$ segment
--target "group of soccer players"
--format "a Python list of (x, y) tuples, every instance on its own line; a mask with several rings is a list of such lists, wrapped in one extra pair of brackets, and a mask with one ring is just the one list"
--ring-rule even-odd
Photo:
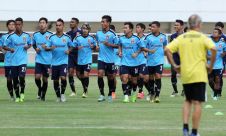
[[(48, 32), (48, 19), (43, 17), (39, 19), (39, 31), (35, 32), (32, 36), (22, 30), (23, 26), (23, 19), (19, 18), (7, 21), (6, 25), (8, 29), (8, 33), (2, 35), (0, 43), (1, 49), (5, 54), (4, 62), (5, 66), (5, 76), (7, 80), (7, 87), (11, 98), (17, 102), (23, 102), (25, 97), (24, 93), (25, 87), (25, 79), (28, 55), (27, 50), (32, 47), (36, 50), (35, 67), (35, 80), (38, 90), (37, 98), (44, 101), (48, 86), (48, 78), (51, 70), (54, 89), (57, 97), (57, 102), (66, 102), (65, 92), (67, 85), (67, 75), (72, 92), (69, 96), (75, 96), (76, 92), (74, 82), (74, 78), (75, 70), (77, 78), (81, 81), (83, 88), (82, 98), (86, 98), (88, 94), (89, 78), (89, 74), (91, 70), (92, 58), (92, 52), (95, 51), (99, 52), (98, 57), (98, 77), (97, 81), (100, 93), (98, 103), (107, 100), (111, 103), (116, 97), (115, 93), (117, 84), (116, 76), (119, 72), (122, 83), (122, 88), (124, 96), (123, 102), (127, 103), (131, 101), (136, 102), (137, 98), (144, 99), (143, 85), (147, 89), (148, 93), (146, 100), (157, 103), (161, 102), (159, 98), (161, 90), (161, 78), (163, 70), (164, 58), (164, 49), (168, 42), (167, 36), (160, 32), (160, 24), (157, 20), (149, 24), (150, 34), (146, 35), (144, 33), (146, 26), (142, 23), (138, 23), (135, 27), (137, 35), (133, 34), (134, 25), (130, 22), (125, 22), (123, 29), (124, 35), (118, 37), (115, 33), (115, 27), (111, 24), (112, 20), (111, 16), (103, 15), (101, 22), (101, 30), (97, 31), (95, 36), (89, 34), (91, 30), (91, 26), (87, 23), (82, 24), (80, 29), (78, 26), (79, 22), (78, 18), (72, 18), (70, 22), (70, 31), (64, 34), (64, 22), (61, 18), (56, 21), (56, 33)], [(210, 86), (213, 90), (213, 97), (216, 101), (221, 95), (223, 83), (223, 74), (225, 63), (224, 59), (226, 48), (225, 42), (226, 38), (222, 32), (224, 27), (223, 23), (218, 22), (214, 28), (213, 33), (210, 37), (216, 45), (217, 51), (216, 61), (214, 65), (213, 71), (209, 76), (209, 82)], [(174, 27), (176, 31), (170, 38), (171, 41), (185, 32), (183, 20), (176, 20)], [(171, 71), (172, 75), (171, 78), (173, 89), (172, 97), (178, 95), (177, 84), (177, 73), (172, 67)], [(104, 85), (104, 77), (106, 75), (109, 89), (107, 98), (105, 96)], [(176, 64), (180, 65), (180, 57), (178, 53), (174, 53), (173, 57)], [(137, 87), (139, 91), (137, 92)]]

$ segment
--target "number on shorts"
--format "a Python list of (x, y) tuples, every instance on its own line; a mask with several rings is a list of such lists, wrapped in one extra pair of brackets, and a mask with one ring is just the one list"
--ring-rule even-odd
[(64, 71), (65, 74), (67, 72), (67, 68), (65, 68)]
[(22, 67), (22, 71), (21, 69), (22, 72), (26, 72), (26, 67)]
[(88, 63), (87, 69), (90, 70), (91, 69), (91, 65), (89, 64)]
[(163, 66), (161, 64), (160, 69), (161, 72), (163, 70)]
[(139, 73), (138, 72), (138, 68), (135, 68), (135, 74)]

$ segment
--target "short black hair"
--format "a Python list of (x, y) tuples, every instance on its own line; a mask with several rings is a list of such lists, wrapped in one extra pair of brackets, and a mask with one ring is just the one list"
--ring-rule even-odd
[(215, 25), (215, 27), (219, 27), (224, 28), (224, 24), (221, 22), (217, 22)]
[(57, 18), (57, 22), (62, 22), (64, 25), (64, 23), (63, 19), (59, 18), (58, 20)]
[(112, 20), (111, 16), (107, 15), (102, 16), (102, 19), (106, 19), (106, 21), (111, 23), (112, 21)]
[(179, 19), (178, 18), (175, 22), (179, 23), (182, 27), (184, 24), (185, 23), (181, 20)]
[(184, 28), (184, 32), (187, 32), (188, 31), (188, 27), (187, 26)]
[(218, 31), (218, 35), (219, 33), (221, 36), (222, 32), (219, 28), (215, 28), (213, 29)]
[(134, 26), (132, 22), (125, 22), (124, 25), (128, 25), (131, 30), (132, 28), (133, 30)]
[(79, 23), (79, 19), (74, 17), (72, 17), (71, 20), (73, 20), (77, 22), (78, 23)]
[(39, 20), (39, 22), (43, 20), (47, 23), (48, 23), (48, 19), (44, 17), (41, 17)]
[(116, 30), (114, 25), (110, 25), (110, 29), (114, 31)]
[(154, 21), (148, 25), (150, 26), (154, 24), (158, 27), (160, 27), (160, 22), (158, 21)]
[(146, 28), (146, 27), (143, 23), (139, 23), (137, 24), (136, 25), (136, 26), (140, 26), (141, 28), (145, 30)]
[(23, 23), (23, 19), (20, 17), (19, 17), (15, 19), (15, 23), (17, 21), (19, 21)]
[(6, 22), (6, 26), (7, 26), (11, 23), (13, 22), (15, 25), (15, 21), (13, 20), (9, 20)]

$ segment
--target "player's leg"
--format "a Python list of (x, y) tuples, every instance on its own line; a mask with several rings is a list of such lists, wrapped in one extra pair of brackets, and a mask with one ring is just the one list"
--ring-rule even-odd
[(98, 102), (106, 101), (105, 100), (104, 85), (104, 81), (103, 78), (105, 70), (106, 64), (104, 62), (100, 61), (98, 61), (98, 85), (100, 93), (100, 95), (98, 99)]
[(223, 96), (222, 95), (223, 81), (223, 75), (225, 71), (225, 61), (224, 63), (224, 68), (222, 69), (221, 76), (220, 84), (220, 88), (218, 96), (219, 97)]
[(11, 67), (11, 71), (13, 82), (13, 86), (15, 93), (16, 97), (15, 102), (20, 102), (20, 98), (19, 85), (19, 78), (18, 80), (19, 74), (19, 66), (13, 66)]
[(132, 98), (132, 102), (136, 102), (136, 98), (137, 96), (136, 92), (137, 88), (137, 80), (139, 75), (138, 71), (138, 67), (132, 67), (132, 68), (129, 74), (130, 74), (133, 88)]
[(83, 90), (84, 90), (83, 93), (82, 97), (85, 98), (87, 97), (89, 82), (89, 75), (91, 68), (91, 64), (87, 64), (89, 65), (84, 65), (84, 67), (83, 76), (81, 80), (82, 80)]
[(213, 70), (214, 74), (214, 84), (215, 82), (214, 87), (214, 97), (213, 98), (214, 100), (218, 100), (218, 96), (220, 92), (221, 84), (220, 85), (221, 81), (221, 69), (216, 69), (218, 70)]
[(60, 102), (61, 100), (61, 93), (59, 92), (61, 92), (59, 83), (60, 73), (59, 66), (52, 66), (52, 75), (51, 79), (53, 80), (53, 84), (54, 88), (57, 98), (57, 102)]
[(139, 99), (143, 99), (144, 98), (144, 94), (143, 90), (144, 82), (145, 75), (147, 75), (148, 74), (146, 65), (140, 65), (139, 68), (138, 73), (139, 71), (139, 74), (137, 82), (139, 90), (137, 98), (138, 97)]
[(113, 77), (114, 75), (114, 87), (112, 91), (112, 99), (116, 99), (116, 92), (115, 94), (116, 90), (117, 82), (117, 78), (116, 78), (119, 70), (119, 66), (117, 66), (119, 65), (115, 66), (115, 71)]
[(128, 73), (129, 73), (128, 67), (124, 66), (121, 66), (120, 69), (121, 78), (122, 84), (122, 88), (124, 96), (124, 98), (123, 102), (128, 103), (129, 101), (129, 92), (128, 85), (129, 77)]
[(47, 91), (48, 85), (48, 80), (50, 68), (50, 65), (43, 65), (43, 75), (42, 80), (43, 82), (42, 87), (41, 100), (44, 101), (45, 101), (45, 96)]
[(161, 78), (163, 69), (163, 65), (158, 65), (160, 66), (156, 66), (155, 69), (155, 87), (156, 85), (155, 92), (155, 102), (158, 103), (160, 102), (159, 98), (161, 90), (161, 86), (162, 86), (161, 82)]
[(13, 83), (11, 71), (11, 67), (10, 66), (6, 66), (8, 67), (5, 67), (5, 75), (7, 82), (7, 87), (11, 100), (15, 101), (13, 100), (15, 100), (13, 90)]
[(149, 79), (148, 84), (148, 86), (146, 83), (146, 88), (150, 88), (148, 90), (148, 92), (149, 90), (148, 95), (146, 99), (148, 101), (154, 102), (155, 92), (155, 79), (154, 81), (155, 77), (155, 67), (153, 66), (148, 66)]
[(171, 68), (171, 81), (173, 89), (173, 91), (171, 95), (171, 97), (176, 97), (174, 96), (178, 95), (177, 84), (177, 73), (174, 69), (172, 65)]
[(41, 64), (37, 63), (35, 65), (35, 82), (38, 89), (37, 99), (40, 99), (41, 97), (42, 87), (41, 83), (42, 85), (41, 80), (42, 72), (42, 68)]
[(60, 66), (60, 72), (61, 86), (61, 101), (64, 102), (66, 101), (65, 92), (67, 84), (67, 79), (66, 81), (67, 73), (67, 68), (68, 66), (64, 64)]
[(24, 90), (25, 92), (25, 84), (26, 86), (25, 82), (26, 70), (26, 64), (22, 65), (20, 65), (19, 68), (19, 72), (20, 70), (19, 75), (19, 83), (21, 88), (20, 95), (20, 101), (24, 101), (25, 97), (24, 92), (25, 94)]
[(115, 68), (114, 63), (108, 63), (107, 65), (106, 72), (108, 73), (107, 77), (109, 90), (108, 95), (108, 101), (111, 102), (112, 100), (112, 92), (114, 89), (114, 78)]
[(71, 92), (70, 96), (75, 96), (76, 93), (75, 86), (74, 74), (75, 68), (76, 66), (75, 61), (73, 57), (69, 55), (68, 58), (68, 66), (69, 72), (68, 70), (69, 75), (68, 73), (68, 78), (70, 86), (72, 92)]

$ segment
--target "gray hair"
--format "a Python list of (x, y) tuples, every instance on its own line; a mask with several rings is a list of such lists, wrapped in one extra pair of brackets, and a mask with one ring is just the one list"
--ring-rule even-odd
[(194, 14), (190, 16), (188, 20), (188, 27), (191, 29), (197, 28), (202, 22), (201, 17), (198, 15), (196, 14)]

